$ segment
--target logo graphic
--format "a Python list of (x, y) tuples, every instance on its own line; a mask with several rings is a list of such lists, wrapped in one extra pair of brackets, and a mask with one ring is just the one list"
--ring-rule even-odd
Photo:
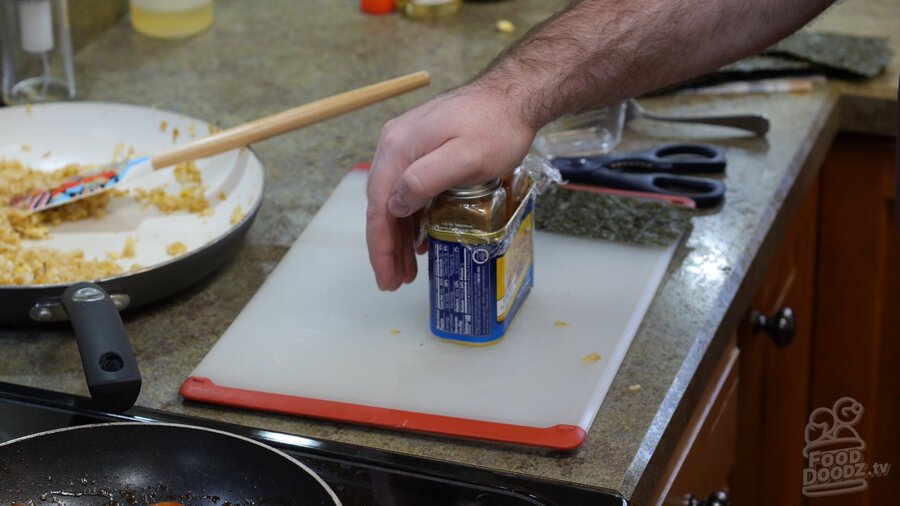
[(479, 265), (485, 264), (490, 258), (490, 254), (488, 250), (483, 248), (476, 248), (472, 254), (472, 258), (475, 263)]
[(806, 445), (802, 453), (807, 460), (807, 466), (803, 471), (803, 495), (808, 497), (827, 496), (850, 493), (867, 490), (867, 477), (887, 475), (891, 464), (873, 464), (873, 471), (868, 471), (865, 456), (866, 445), (854, 428), (861, 419), (864, 412), (863, 406), (853, 398), (844, 397), (837, 400), (831, 408), (825, 407), (817, 408), (810, 414), (805, 435)]

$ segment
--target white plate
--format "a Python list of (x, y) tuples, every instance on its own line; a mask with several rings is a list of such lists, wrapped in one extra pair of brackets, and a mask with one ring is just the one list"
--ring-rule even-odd
[[(88, 258), (106, 259), (109, 252), (122, 252), (129, 237), (137, 239), (134, 258), (118, 260), (127, 275), (134, 264), (149, 269), (177, 260), (166, 252), (167, 246), (179, 241), (185, 244), (190, 252), (227, 236), (255, 214), (261, 202), (264, 185), (263, 165), (251, 150), (243, 149), (196, 161), (206, 187), (206, 197), (215, 211), (210, 217), (184, 212), (165, 214), (153, 206), (147, 207), (130, 198), (115, 198), (111, 204), (106, 217), (67, 223), (50, 229), (52, 236), (49, 240), (26, 241), (23, 247), (43, 246), (64, 250), (81, 249)], [(180, 114), (134, 105), (106, 103), (67, 102), (48, 104), (0, 108), (0, 159), (15, 159), (32, 168), (51, 171), (69, 164), (103, 165), (132, 156), (160, 154), (173, 147), (209, 135), (209, 123)], [(165, 185), (174, 193), (180, 186), (174, 179), (173, 168), (168, 168), (147, 176), (124, 182), (119, 188), (153, 188)], [(232, 225), (232, 216), (239, 205), (244, 217)]]

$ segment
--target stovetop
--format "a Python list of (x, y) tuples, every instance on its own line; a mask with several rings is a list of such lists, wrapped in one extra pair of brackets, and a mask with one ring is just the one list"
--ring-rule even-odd
[[(276, 448), (305, 463), (327, 482), (346, 506), (390, 505), (395, 506), (417, 505), (448, 506), (527, 506), (531, 505), (586, 506), (625, 506), (624, 499), (608, 491), (577, 486), (383, 451), (364, 447), (257, 429), (136, 407), (121, 415), (101, 412), (91, 409), (90, 399), (0, 382), (0, 443), (23, 436), (54, 429), (97, 423), (118, 422), (158, 422), (181, 423), (222, 430), (252, 438)], [(4, 502), (15, 499), (0, 498)]]

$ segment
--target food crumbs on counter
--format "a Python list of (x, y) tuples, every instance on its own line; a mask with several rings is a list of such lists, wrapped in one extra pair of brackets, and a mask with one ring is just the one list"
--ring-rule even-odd
[(177, 256), (186, 253), (188, 250), (187, 246), (181, 241), (178, 241), (170, 244), (166, 247), (166, 252), (171, 256)]
[(175, 143), (176, 143), (178, 138), (180, 134), (180, 132), (178, 128), (173, 128), (172, 133), (172, 142)]
[(554, 322), (554, 326), (559, 328), (568, 327), (572, 325), (568, 322), (558, 320)]
[(190, 122), (188, 126), (188, 133), (192, 139), (196, 137), (196, 126), (194, 122)]
[(641, 385), (639, 384), (635, 384), (628, 387), (628, 390), (634, 392), (641, 390)]
[(162, 120), (160, 124), (160, 130), (161, 132), (165, 132), (167, 130), (168, 126), (168, 125), (166, 120)]
[(227, 198), (227, 194), (223, 191), (219, 191), (217, 195), (217, 198), (222, 201), (226, 200)]
[(232, 225), (236, 224), (242, 220), (244, 216), (244, 213), (240, 204), (238, 204), (233, 210), (230, 217), (230, 224)]
[(506, 33), (514, 33), (516, 29), (515, 25), (510, 21), (505, 19), (501, 19), (496, 22), (496, 29), (501, 32)]
[(601, 356), (599, 353), (595, 352), (582, 357), (581, 361), (586, 364), (590, 363), (594, 363), (599, 361), (601, 360)]
[(24, 152), (30, 152), (31, 150), (31, 146), (28, 144), (24, 144), (21, 146), (21, 150)]
[(399, 329), (391, 329), (390, 332), (393, 335), (397, 335), (401, 333), (401, 330)]

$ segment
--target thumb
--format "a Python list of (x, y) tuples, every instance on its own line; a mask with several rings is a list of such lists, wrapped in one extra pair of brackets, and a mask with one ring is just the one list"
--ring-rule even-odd
[(464, 142), (458, 138), (445, 143), (435, 150), (413, 162), (400, 176), (388, 201), (388, 211), (396, 217), (408, 216), (423, 208), (431, 199), (449, 188), (477, 182), (481, 179), (486, 180), (493, 176), (483, 174), (484, 160), (463, 148)]

